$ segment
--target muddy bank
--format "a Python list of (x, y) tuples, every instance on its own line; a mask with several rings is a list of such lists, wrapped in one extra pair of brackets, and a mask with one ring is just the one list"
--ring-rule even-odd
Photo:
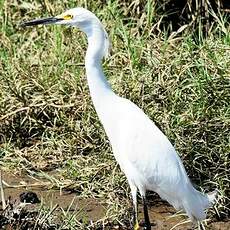
[[(42, 205), (50, 208), (54, 207), (58, 204), (58, 208), (54, 212), (61, 212), (61, 210), (79, 214), (79, 220), (83, 218), (85, 220), (94, 222), (105, 217), (107, 208), (107, 206), (103, 200), (91, 198), (80, 198), (76, 196), (73, 192), (62, 190), (64, 191), (53, 190), (47, 189), (47, 187), (39, 185), (35, 186), (37, 182), (33, 179), (27, 176), (17, 176), (9, 174), (10, 173), (3, 172), (2, 175), (3, 180), (9, 184), (16, 187), (10, 187), (4, 186), (5, 199), (9, 198), (14, 202), (18, 200), (21, 193), (27, 191), (31, 191), (37, 194), (38, 198), (41, 200), (41, 204), (34, 205), (33, 207), (35, 208), (42, 204)], [(183, 223), (188, 219), (183, 216), (174, 216), (175, 210), (164, 202), (158, 201), (154, 202), (152, 200), (149, 209), (149, 214), (153, 224), (152, 230), (168, 230), (172, 229), (181, 230), (189, 230), (193, 228), (191, 223)], [(215, 230), (226, 230), (230, 229), (230, 222), (213, 222), (215, 223), (210, 223), (208, 229)], [(110, 226), (104, 229), (130, 229), (129, 226), (122, 228), (116, 225), (117, 226)], [(143, 219), (142, 207), (143, 206), (139, 205), (139, 218)], [(32, 186), (24, 186), (22, 185), (34, 185)], [(2, 209), (1, 205), (0, 209)]]

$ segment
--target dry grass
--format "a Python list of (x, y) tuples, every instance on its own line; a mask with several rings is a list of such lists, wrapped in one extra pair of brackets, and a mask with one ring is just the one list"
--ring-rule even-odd
[[(124, 220), (128, 213), (127, 207), (119, 204), (128, 204), (129, 192), (126, 180), (115, 163), (108, 141), (95, 113), (90, 99), (83, 66), (83, 58), (86, 46), (85, 37), (79, 31), (61, 27), (37, 27), (24, 30), (17, 26), (20, 22), (28, 19), (61, 13), (63, 9), (75, 6), (75, 1), (46, 1), (42, 4), (38, 1), (8, 1), (1, 1), (0, 64), (0, 165), (13, 171), (33, 172), (58, 170), (59, 174), (55, 182), (57, 187), (64, 181), (69, 179), (76, 183), (74, 188), (80, 196), (93, 196), (103, 198), (110, 206), (107, 215), (111, 220)], [(192, 180), (207, 191), (218, 188), (222, 197), (217, 205), (218, 215), (212, 210), (210, 214), (222, 220), (229, 216), (229, 143), (230, 49), (230, 34), (223, 17), (217, 15), (207, 38), (191, 34), (188, 27), (168, 37), (161, 31), (157, 20), (161, 18), (156, 12), (155, 5), (150, 1), (142, 8), (135, 6), (135, 0), (130, 8), (121, 1), (96, 2), (88, 1), (88, 7), (100, 17), (109, 32), (113, 46), (112, 55), (104, 64), (104, 70), (115, 91), (139, 105), (170, 139), (179, 153)], [(80, 6), (85, 6), (85, 1), (78, 1)]]

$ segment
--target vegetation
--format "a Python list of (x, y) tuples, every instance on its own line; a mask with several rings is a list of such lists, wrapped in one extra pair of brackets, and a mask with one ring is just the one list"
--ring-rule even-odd
[[(129, 189), (125, 178), (116, 163), (107, 139), (93, 107), (89, 94), (84, 69), (84, 54), (87, 46), (85, 36), (76, 29), (54, 26), (23, 29), (18, 26), (21, 21), (58, 14), (67, 8), (76, 7), (76, 1), (31, 1), (11, 1), (1, 0), (0, 5), (0, 117), (0, 168), (14, 172), (22, 172), (48, 178), (55, 187), (62, 188), (67, 184), (82, 197), (97, 197), (109, 204), (106, 216), (110, 221), (127, 221), (129, 202)], [(182, 25), (172, 32), (173, 25), (168, 22), (168, 27), (161, 23), (168, 13), (152, 0), (145, 1), (141, 4), (136, 1), (79, 1), (78, 6), (86, 6), (99, 16), (110, 35), (113, 48), (109, 59), (105, 60), (104, 67), (105, 72), (116, 93), (137, 103), (169, 138), (182, 158), (188, 173), (193, 182), (207, 191), (217, 188), (222, 196), (216, 206), (217, 215), (213, 208), (209, 214), (215, 219), (223, 220), (229, 217), (229, 175), (230, 161), (229, 157), (230, 93), (230, 35), (226, 17), (218, 11), (210, 11), (213, 20), (204, 34), (203, 29), (197, 26), (195, 31), (190, 24)], [(56, 170), (55, 177), (48, 172)]]

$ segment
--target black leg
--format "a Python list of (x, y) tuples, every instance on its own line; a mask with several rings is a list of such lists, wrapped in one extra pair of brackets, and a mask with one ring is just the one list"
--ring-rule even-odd
[(142, 198), (143, 202), (144, 216), (145, 221), (144, 226), (144, 230), (151, 230), (151, 224), (149, 218), (148, 211), (148, 207), (147, 206), (145, 197)]

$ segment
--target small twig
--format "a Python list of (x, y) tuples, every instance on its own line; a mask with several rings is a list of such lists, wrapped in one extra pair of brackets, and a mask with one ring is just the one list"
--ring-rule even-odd
[(11, 185), (9, 184), (3, 180), (0, 182), (6, 186), (6, 187), (10, 188), (14, 188), (29, 187), (40, 187), (49, 186), (53, 183), (49, 182), (35, 183), (31, 184), (27, 184)]
[(17, 113), (25, 110), (29, 110), (30, 107), (23, 107), (18, 109), (17, 109), (11, 112), (0, 117), (0, 120), (3, 120), (8, 117)]
[(171, 228), (169, 229), (171, 230), (175, 229), (179, 226), (184, 224), (191, 223), (191, 221), (189, 220), (185, 220), (187, 221), (180, 222), (175, 225)]
[(53, 104), (54, 103), (50, 104), (49, 105), (56, 108), (67, 108), (75, 106), (75, 104), (74, 103), (70, 104), (62, 105)]
[(4, 192), (2, 180), (2, 174), (0, 170), (0, 189), (1, 195), (2, 205), (2, 209), (5, 210), (6, 208), (6, 204)]

